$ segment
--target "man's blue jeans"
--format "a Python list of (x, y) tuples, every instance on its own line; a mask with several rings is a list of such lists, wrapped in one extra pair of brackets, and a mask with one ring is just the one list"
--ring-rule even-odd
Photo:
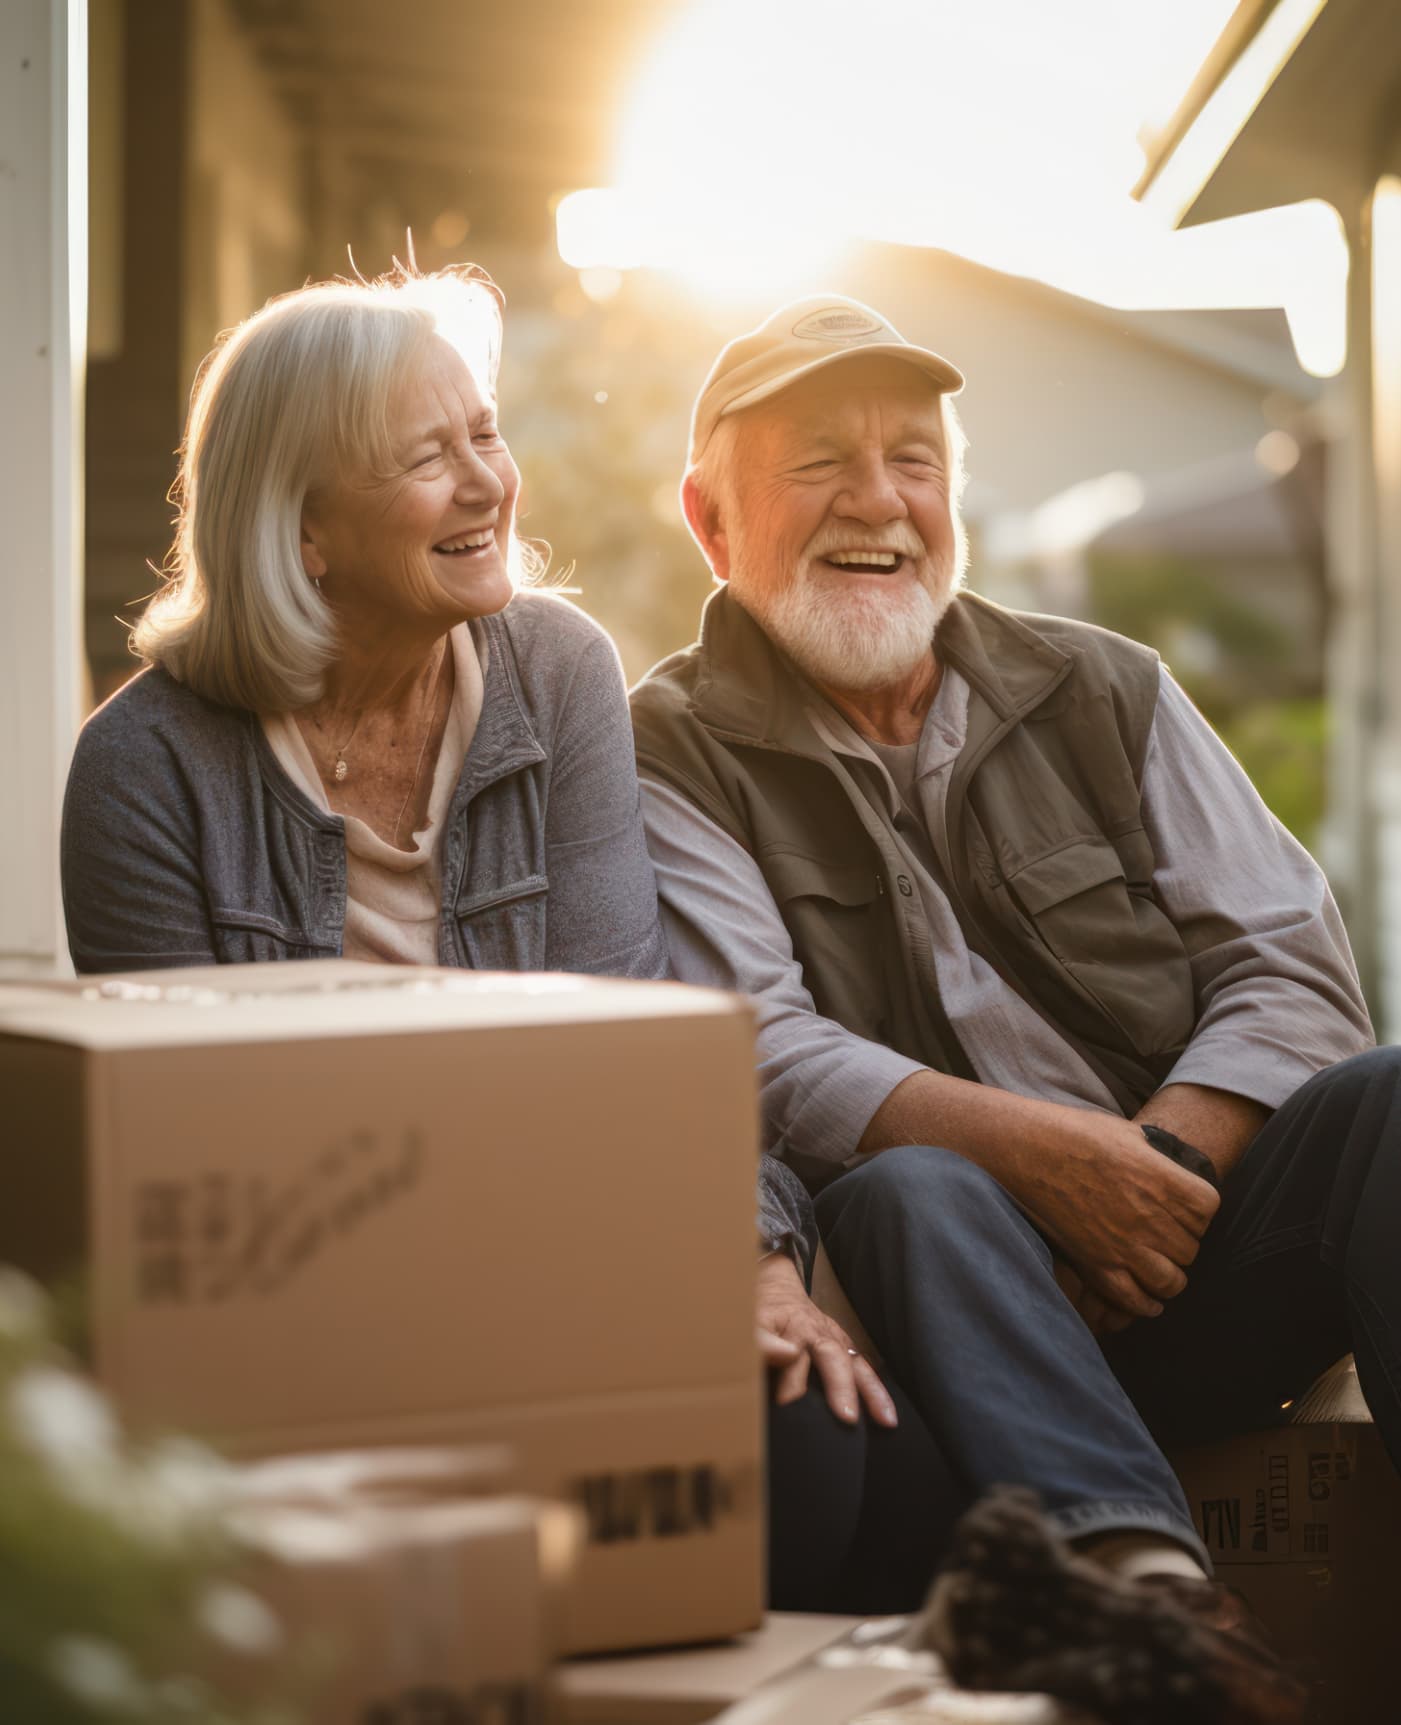
[(1318, 1073), (1273, 1115), (1230, 1177), (1185, 1289), (1156, 1320), (1140, 1320), (1101, 1348), (1054, 1282), (1051, 1248), (992, 1178), (953, 1152), (921, 1146), (887, 1150), (825, 1188), (815, 1200), (820, 1228), (834, 1267), (870, 1334), (945, 1452), (969, 1500), (996, 1483), (1030, 1484), (1068, 1536), (1134, 1529), (1162, 1531), (1207, 1561), (1180, 1488), (1158, 1445), (1199, 1441), (1280, 1422), (1282, 1406), (1349, 1349), (1356, 1353), (1360, 1383), (1395, 1464), (1401, 1461), (1401, 1049), (1387, 1046)]

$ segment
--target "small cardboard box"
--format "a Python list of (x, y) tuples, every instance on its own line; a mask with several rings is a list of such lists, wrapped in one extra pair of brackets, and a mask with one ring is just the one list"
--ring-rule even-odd
[(1314, 1692), (1309, 1725), (1346, 1725), (1396, 1716), (1394, 1641), (1401, 1618), (1401, 1483), (1357, 1390), (1351, 1359), (1341, 1363), (1294, 1412), (1296, 1423), (1177, 1453), (1172, 1459), (1220, 1581), (1240, 1589), (1269, 1632), (1277, 1649)]
[(0, 1257), (47, 1276), (88, 1266), (96, 1369), (131, 1420), (188, 1428), (247, 1456), (382, 1444), (506, 1443), (517, 1457), (519, 1489), (581, 1504), (589, 1539), (566, 1609), (565, 1645), (573, 1651), (654, 1645), (720, 1637), (754, 1626), (761, 1613), (760, 1381), (753, 1344), (752, 1271), (757, 1126), (752, 1017), (738, 997), (673, 985), (534, 976), (493, 976), (320, 961), (157, 973), (0, 994), (0, 1086), (8, 1121), (1, 1152)]
[(271, 1697), (296, 1702), (295, 1713), (312, 1725), (399, 1725), (409, 1720), (538, 1721), (545, 1717), (557, 1637), (558, 1585), (569, 1565), (552, 1565), (550, 1517), (568, 1517), (564, 1508), (514, 1496), (486, 1500), (289, 1512), (265, 1507), (234, 1518), (235, 1529), (256, 1544), (243, 1577), (275, 1614), (282, 1638), (263, 1658), (228, 1656), (208, 1671), (224, 1693), (249, 1700)]

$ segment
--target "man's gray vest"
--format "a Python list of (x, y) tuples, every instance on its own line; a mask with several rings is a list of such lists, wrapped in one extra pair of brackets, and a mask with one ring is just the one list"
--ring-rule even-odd
[[(1084, 623), (1015, 613), (966, 592), (954, 601), (938, 629), (937, 651), (970, 685), (968, 735), (950, 776), (944, 829), (928, 835), (945, 888), (968, 943), (1086, 1059), (1129, 1113), (1160, 1086), (1193, 1031), (1197, 1010), (1183, 938), (1153, 897), (1154, 851), (1143, 824), (1139, 784), (1158, 693), (1158, 660), (1152, 650)], [(683, 794), (754, 857), (782, 914), (818, 1013), (938, 1070), (971, 1073), (939, 1007), (921, 902), (882, 798), (864, 795), (855, 776), (876, 766), (832, 753), (805, 716), (814, 692), (753, 619), (722, 590), (707, 603), (700, 642), (658, 665), (632, 694), (639, 770)]]

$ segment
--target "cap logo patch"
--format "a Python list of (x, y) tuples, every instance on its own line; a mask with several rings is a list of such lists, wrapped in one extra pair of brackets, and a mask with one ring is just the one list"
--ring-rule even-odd
[(872, 334), (881, 333), (885, 327), (880, 320), (866, 313), (849, 308), (833, 307), (809, 313), (793, 326), (792, 335), (798, 338), (832, 342), (855, 341)]

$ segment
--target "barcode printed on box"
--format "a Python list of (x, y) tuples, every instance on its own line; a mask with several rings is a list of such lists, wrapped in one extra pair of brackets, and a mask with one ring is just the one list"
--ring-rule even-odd
[(1303, 1550), (1309, 1554), (1327, 1554), (1329, 1547), (1329, 1528), (1326, 1522), (1314, 1523), (1304, 1522), (1302, 1526)]

